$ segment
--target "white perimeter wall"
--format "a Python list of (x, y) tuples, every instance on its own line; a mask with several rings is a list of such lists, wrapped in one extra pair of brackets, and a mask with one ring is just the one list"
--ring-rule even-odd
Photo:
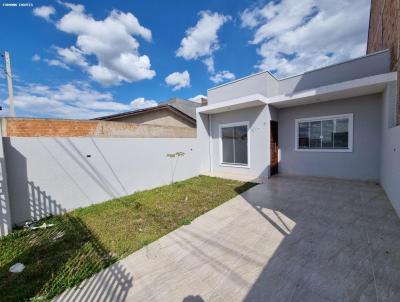
[(178, 159), (175, 172), (174, 180), (182, 180), (198, 175), (200, 167), (199, 150), (196, 138), (93, 138), (89, 137), (79, 138), (22, 138), (12, 137), (3, 139), (7, 169), (9, 194), (10, 198), (12, 223), (19, 224), (29, 219), (37, 219), (52, 213), (57, 214), (76, 208), (86, 206), (129, 194), (138, 191), (165, 185), (170, 183), (173, 166), (173, 160), (167, 158), (166, 153), (185, 152), (185, 156)]
[(395, 106), (396, 94), (396, 82), (392, 82), (387, 87), (383, 97), (382, 140), (381, 165), (380, 168), (380, 182), (397, 213), (400, 217), (400, 126), (394, 127), (396, 110)]

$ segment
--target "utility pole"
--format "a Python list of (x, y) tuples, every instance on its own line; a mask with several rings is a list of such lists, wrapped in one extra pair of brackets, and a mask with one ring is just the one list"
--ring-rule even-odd
[(10, 115), (11, 117), (15, 117), (15, 111), (13, 95), (12, 76), (11, 71), (11, 67), (10, 56), (8, 51), (5, 51), (4, 58), (5, 56), (6, 70), (6, 76), (8, 85), (9, 107)]

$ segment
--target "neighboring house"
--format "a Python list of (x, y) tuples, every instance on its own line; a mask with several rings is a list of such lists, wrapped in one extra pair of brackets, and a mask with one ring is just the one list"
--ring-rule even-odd
[(395, 127), (396, 86), (397, 78), (396, 73), (391, 71), (391, 54), (389, 49), (280, 80), (268, 72), (262, 72), (215, 87), (208, 90), (208, 105), (197, 109), (197, 133), (203, 156), (203, 170), (216, 175), (224, 173), (244, 174), (253, 177), (269, 177), (276, 173), (343, 178), (380, 182), (400, 212), (400, 127)]
[[(201, 103), (176, 98), (168, 101), (157, 106), (133, 111), (96, 118), (96, 120), (101, 120), (123, 122), (128, 122), (142, 124), (148, 124), (168, 126), (196, 128), (196, 108), (200, 107)], [(202, 100), (203, 105), (205, 101), (206, 100)]]
[[(400, 0), (371, 0), (371, 8), (369, 25), (368, 38), (367, 53), (372, 53), (380, 50), (389, 49), (391, 50), (391, 70), (397, 72), (398, 79), (400, 76)], [(400, 124), (400, 85), (398, 81), (397, 122), (397, 124)]]

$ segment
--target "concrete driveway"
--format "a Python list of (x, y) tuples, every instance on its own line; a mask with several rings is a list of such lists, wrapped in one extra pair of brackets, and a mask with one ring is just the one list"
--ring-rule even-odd
[(56, 300), (63, 301), (264, 301), (400, 301), (400, 222), (381, 188), (376, 184), (323, 178), (276, 176), (266, 183), (257, 186), (200, 217), (190, 225), (182, 227), (124, 259), (85, 282), (78, 288), (66, 292)]

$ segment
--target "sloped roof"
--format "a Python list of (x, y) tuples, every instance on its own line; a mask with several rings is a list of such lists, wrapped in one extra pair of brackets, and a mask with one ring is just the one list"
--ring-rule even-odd
[(192, 101), (180, 99), (181, 98), (175, 98), (161, 104), (166, 104), (173, 107), (178, 110), (182, 112), (190, 117), (194, 119), (196, 119), (196, 108), (201, 106), (201, 104)]
[(110, 115), (96, 118), (93, 120), (112, 120), (120, 118), (134, 115), (141, 114), (152, 111), (164, 109), (168, 109), (176, 113), (190, 121), (194, 124), (196, 123), (196, 108), (201, 106), (201, 104), (191, 101), (178, 98), (174, 98), (159, 104), (158, 106), (141, 109)]

